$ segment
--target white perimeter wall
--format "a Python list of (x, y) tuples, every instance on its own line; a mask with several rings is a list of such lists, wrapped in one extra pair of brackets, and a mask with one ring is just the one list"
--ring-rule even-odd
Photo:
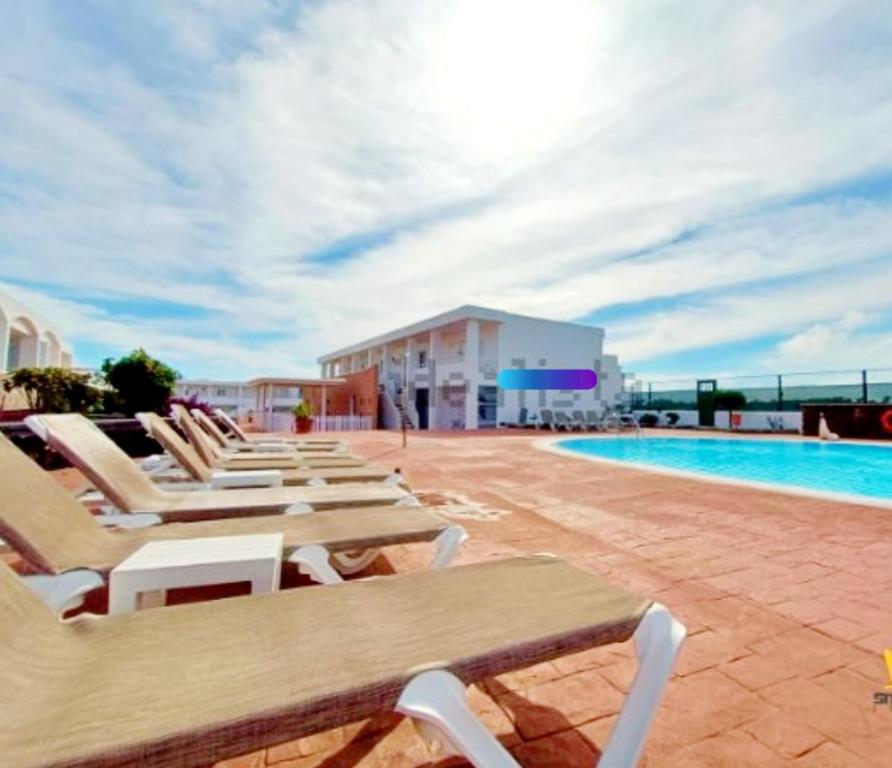
[[(741, 416), (740, 428), (744, 430), (771, 431), (772, 428), (768, 419), (783, 419), (783, 429), (801, 431), (802, 423), (801, 411), (742, 411), (737, 413)], [(679, 414), (678, 427), (698, 427), (698, 411), (675, 409), (671, 411)], [(728, 430), (728, 412), (717, 410), (715, 414), (715, 428)], [(634, 414), (638, 417), (646, 413), (658, 414), (660, 426), (667, 426), (666, 411), (645, 410), (635, 410)]]

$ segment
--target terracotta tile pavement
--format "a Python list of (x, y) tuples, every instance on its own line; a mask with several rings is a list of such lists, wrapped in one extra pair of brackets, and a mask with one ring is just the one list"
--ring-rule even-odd
[[(408, 449), (401, 450), (397, 433), (373, 432), (343, 435), (353, 450), (386, 467), (400, 467), (416, 492), (467, 527), (472, 537), (457, 562), (472, 562), (527, 552), (552, 552), (629, 589), (653, 596), (685, 622), (691, 633), (653, 727), (642, 764), (648, 766), (793, 766), (797, 768), (889, 765), (892, 752), (892, 709), (873, 708), (873, 694), (888, 682), (879, 652), (892, 644), (892, 511), (664, 476), (544, 453), (532, 444), (546, 433), (410, 434)], [(489, 726), (527, 767), (594, 765), (634, 673), (634, 656), (629, 644), (598, 649), (485, 682), (471, 690), (471, 702)], [(224, 764), (228, 768), (336, 766), (449, 766), (466, 764), (431, 751), (408, 722), (391, 714), (380, 719), (276, 747)], [(389, 565), (398, 570), (424, 567), (429, 552), (417, 546), (388, 549)]]

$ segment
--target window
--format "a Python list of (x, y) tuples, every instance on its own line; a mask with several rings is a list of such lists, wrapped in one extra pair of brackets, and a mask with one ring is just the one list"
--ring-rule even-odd
[(427, 350), (420, 350), (418, 356), (418, 367), (427, 367)]
[(224, 387), (218, 387), (216, 390), (216, 396), (219, 397), (223, 397), (227, 396), (228, 392), (226, 388)]

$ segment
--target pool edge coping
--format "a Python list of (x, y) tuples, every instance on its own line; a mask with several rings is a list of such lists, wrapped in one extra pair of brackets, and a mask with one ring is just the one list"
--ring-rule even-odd
[[(737, 479), (668, 468), (655, 465), (628, 462), (578, 453), (558, 446), (558, 442), (568, 439), (590, 439), (595, 440), (617, 438), (620, 434), (605, 434), (601, 435), (581, 434), (577, 436), (567, 433), (567, 435), (536, 439), (532, 445), (539, 450), (577, 459), (606, 464), (634, 471), (648, 472), (690, 480), (720, 485), (743, 487), (755, 490), (857, 505), (892, 510), (892, 500), (885, 500), (881, 498), (828, 491), (813, 490), (801, 487), (741, 479)], [(681, 435), (676, 437), (660, 434), (671, 439), (701, 439), (701, 436)], [(833, 442), (844, 444), (862, 444), (859, 442), (839, 440)], [(797, 442), (821, 442), (817, 440), (801, 439)], [(715, 439), (720, 437), (702, 436), (703, 439)], [(744, 440), (748, 437), (738, 436)]]

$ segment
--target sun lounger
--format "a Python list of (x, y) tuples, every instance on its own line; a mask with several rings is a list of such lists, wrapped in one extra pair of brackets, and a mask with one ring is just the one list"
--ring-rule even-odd
[(150, 480), (117, 445), (94, 424), (80, 414), (58, 414), (54, 415), (31, 415), (24, 422), (53, 449), (61, 453), (72, 464), (77, 467), (110, 502), (124, 513), (155, 513), (167, 521), (190, 521), (242, 516), (265, 515), (305, 509), (308, 504), (313, 509), (391, 504), (412, 498), (407, 491), (395, 485), (369, 484), (238, 489), (222, 491), (193, 491), (173, 492), (161, 489)]
[(207, 485), (207, 489), (262, 486), (320, 484), (354, 482), (386, 482), (399, 483), (403, 481), (400, 475), (373, 466), (355, 467), (325, 467), (276, 470), (229, 470), (214, 468), (160, 416), (154, 413), (136, 413), (137, 418), (150, 436), (160, 444), (195, 481)]
[(236, 470), (267, 469), (294, 469), (332, 467), (357, 467), (366, 464), (363, 460), (344, 452), (308, 452), (277, 454), (268, 453), (258, 454), (233, 454), (225, 451), (203, 431), (188, 412), (181, 412), (178, 424), (192, 445), (206, 463), (216, 469)]
[(558, 430), (556, 425), (553, 412), (549, 409), (540, 409), (540, 420), (541, 428), (548, 428), (554, 431)]
[(582, 410), (573, 410), (570, 417), (575, 425), (582, 431), (586, 431), (591, 428), (589, 422)]
[(566, 431), (572, 431), (578, 427), (581, 429), (581, 425), (579, 425), (575, 422), (565, 413), (561, 411), (555, 411), (554, 416), (554, 422), (557, 428), (562, 428)]
[[(192, 409), (189, 413), (204, 431), (224, 450), (239, 452), (260, 453), (276, 452), (283, 453), (290, 453), (306, 451), (319, 452), (344, 452), (347, 448), (341, 443), (333, 442), (311, 445), (299, 442), (266, 441), (258, 442), (235, 440), (227, 437), (212, 418), (199, 409)], [(172, 410), (181, 409), (186, 410), (180, 405), (174, 405)], [(175, 416), (175, 420), (179, 423), (179, 417)]]
[(603, 416), (599, 416), (597, 412), (593, 410), (586, 410), (586, 422), (588, 429), (600, 431), (604, 429), (604, 421)]
[(528, 557), (307, 589), (182, 605), (115, 616), (84, 616), (61, 622), (5, 564), (0, 564), (0, 644), (4, 662), (0, 667), (0, 753), (5, 764), (19, 768), (144, 766), (179, 768), (205, 765), (360, 720), (393, 708), (431, 729), (475, 765), (502, 768), (518, 764), (466, 706), (464, 685), (573, 653), (634, 638), (641, 665), (598, 764), (603, 768), (635, 766), (685, 632), (664, 608), (611, 586), (595, 576), (552, 557)]
[(233, 438), (245, 443), (273, 443), (277, 442), (305, 444), (311, 449), (318, 447), (337, 447), (343, 445), (341, 441), (327, 438), (287, 436), (275, 434), (251, 435), (243, 430), (236, 421), (220, 408), (215, 408), (214, 414)]
[[(269, 533), (283, 533), (285, 554), (316, 578), (325, 582), (340, 581), (340, 577), (325, 565), (329, 554), (409, 543), (437, 541), (437, 551), (433, 563), (437, 567), (446, 566), (465, 537), (461, 528), (421, 507), (373, 507), (315, 512), (301, 515), (280, 515), (112, 530), (103, 526), (107, 517), (93, 515), (4, 436), (0, 434), (0, 482), (4, 495), (0, 510), (0, 535), (34, 567), (47, 574), (60, 574), (76, 569), (98, 572), (102, 577), (148, 541)], [(318, 549), (322, 547), (326, 556), (320, 562)], [(96, 584), (86, 573), (86, 584)]]

